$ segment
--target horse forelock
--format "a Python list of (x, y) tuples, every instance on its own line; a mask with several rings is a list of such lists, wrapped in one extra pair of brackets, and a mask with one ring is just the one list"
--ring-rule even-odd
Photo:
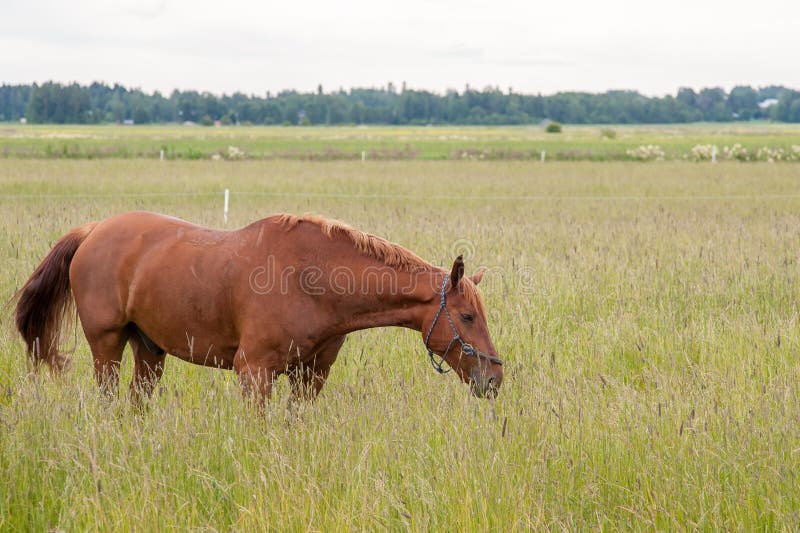
[(291, 214), (277, 215), (277, 222), (288, 231), (294, 228), (301, 222), (311, 223), (319, 227), (323, 234), (332, 239), (336, 236), (340, 236), (351, 241), (357, 251), (362, 255), (376, 259), (391, 267), (407, 271), (414, 271), (435, 269), (435, 267), (412, 252), (398, 244), (389, 241), (383, 238), (356, 229), (340, 221), (309, 214), (299, 216)]
[(465, 276), (459, 282), (458, 287), (461, 293), (473, 307), (477, 310), (484, 316), (486, 316), (485, 306), (477, 286), (470, 278)]

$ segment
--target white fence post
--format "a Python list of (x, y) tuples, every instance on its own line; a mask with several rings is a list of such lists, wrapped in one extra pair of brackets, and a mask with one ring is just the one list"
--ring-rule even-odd
[(365, 162), (366, 158), (366, 151), (364, 150), (362, 150), (361, 157), (361, 161), (364, 162)]
[(226, 188), (224, 192), (224, 221), (226, 224), (228, 220), (229, 204), (229, 189)]
[(546, 158), (546, 151), (542, 149), (540, 159), (541, 163), (544, 163)]

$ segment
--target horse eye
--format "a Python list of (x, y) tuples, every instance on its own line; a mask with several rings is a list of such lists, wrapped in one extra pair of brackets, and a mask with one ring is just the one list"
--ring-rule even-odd
[(473, 322), (473, 315), (468, 313), (461, 313), (461, 319), (466, 322)]

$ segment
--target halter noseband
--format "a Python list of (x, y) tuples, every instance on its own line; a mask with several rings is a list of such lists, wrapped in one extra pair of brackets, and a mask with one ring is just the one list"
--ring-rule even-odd
[[(484, 359), (495, 364), (502, 365), (503, 361), (499, 358), (476, 349), (468, 343), (464, 342), (459, 335), (451, 316), (446, 306), (446, 294), (447, 286), (450, 276), (449, 274), (445, 274), (442, 284), (440, 295), (440, 306), (428, 331), (425, 340), (425, 344), (431, 364), (436, 371), (441, 374), (448, 373), (451, 369), (444, 369), (445, 357), (449, 352), (453, 344), (457, 341), (461, 345), (462, 353), (468, 356)], [(443, 309), (454, 336), (452, 337), (439, 361), (436, 361), (433, 350), (429, 347), (429, 340), (435, 326), (441, 314)]]

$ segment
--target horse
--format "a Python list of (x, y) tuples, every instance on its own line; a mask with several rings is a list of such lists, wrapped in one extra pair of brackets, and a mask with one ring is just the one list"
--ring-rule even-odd
[(503, 378), (502, 362), (489, 335), (484, 304), (477, 288), (484, 271), (465, 277), (463, 257), (457, 257), (449, 271), (434, 266), (402, 246), (334, 220), (312, 215), (276, 214), (234, 231), (213, 230), (162, 214), (136, 211), (81, 225), (61, 237), (18, 292), (14, 320), (36, 369), (43, 361), (57, 374), (69, 362), (58, 346), (73, 304), (92, 353), (95, 378), (101, 390), (116, 396), (124, 346), (129, 343), (135, 360), (130, 397), (137, 404), (149, 398), (163, 373), (166, 353), (192, 363), (236, 371), (244, 396), (263, 404), (270, 396), (274, 380), (281, 374), (289, 375), (292, 397), (317, 397), (348, 334), (361, 329), (396, 325), (424, 333), (425, 347), (436, 370), (446, 373), (445, 362), (478, 397), (496, 397)]

